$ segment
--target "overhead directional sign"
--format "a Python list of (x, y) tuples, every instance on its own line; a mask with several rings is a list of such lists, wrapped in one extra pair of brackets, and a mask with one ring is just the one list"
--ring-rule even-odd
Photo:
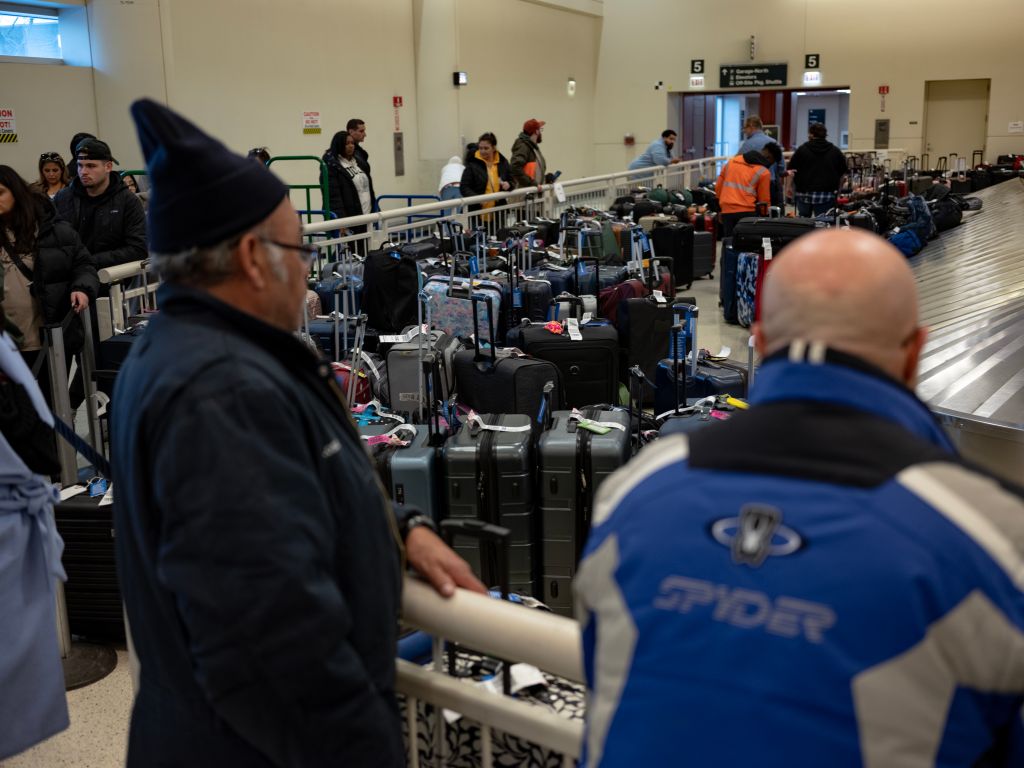
[(775, 64), (725, 65), (720, 66), (720, 88), (757, 88), (781, 86), (787, 85), (788, 63)]

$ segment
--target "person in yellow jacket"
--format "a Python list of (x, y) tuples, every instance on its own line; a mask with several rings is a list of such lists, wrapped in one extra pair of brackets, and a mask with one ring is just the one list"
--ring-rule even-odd
[[(467, 197), (507, 191), (515, 187), (510, 171), (509, 162), (497, 149), (497, 140), (494, 134), (487, 132), (479, 137), (476, 152), (467, 160), (460, 187), (462, 196)], [(469, 211), (499, 207), (505, 204), (504, 199), (469, 205)], [(485, 221), (490, 221), (492, 217), (488, 214), (483, 217)]]
[(761, 151), (752, 151), (732, 157), (724, 166), (716, 182), (716, 192), (721, 208), (720, 218), (724, 236), (729, 238), (738, 220), (747, 217), (767, 214), (771, 198), (771, 175), (768, 167), (772, 162), (772, 158)]

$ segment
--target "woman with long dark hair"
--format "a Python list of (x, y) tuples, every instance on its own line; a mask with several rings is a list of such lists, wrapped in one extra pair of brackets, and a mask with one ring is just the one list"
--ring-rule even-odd
[(52, 200), (54, 196), (69, 184), (69, 178), (67, 166), (59, 153), (55, 152), (48, 152), (41, 154), (38, 165), (39, 176), (38, 181), (32, 184), (32, 189), (45, 194)]
[[(67, 223), (57, 219), (53, 206), (41, 193), (33, 192), (15, 170), (0, 164), (0, 266), (3, 270), (3, 304), (7, 318), (21, 331), (20, 351), (31, 367), (42, 348), (42, 327), (47, 324), (61, 322), (70, 309), (80, 314), (94, 301), (99, 286), (93, 259), (82, 244), (76, 231)], [(81, 350), (84, 334), (80, 321), (71, 324), (65, 335), (65, 346), (68, 358)], [(45, 364), (40, 375), (41, 386), (46, 378)], [(49, 396), (49, 386), (43, 386), (43, 392)]]
[[(326, 166), (329, 199), (326, 203), (339, 219), (373, 212), (373, 193), (370, 178), (355, 155), (356, 145), (354, 138), (346, 131), (339, 131), (333, 136), (330, 147), (324, 154), (322, 158)], [(345, 234), (360, 234), (367, 231), (366, 225), (348, 227), (341, 231)], [(355, 247), (356, 252), (365, 253), (364, 247)]]

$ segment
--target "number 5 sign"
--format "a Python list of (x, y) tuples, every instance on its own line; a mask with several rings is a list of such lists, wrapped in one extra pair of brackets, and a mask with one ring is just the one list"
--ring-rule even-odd
[(805, 54), (805, 69), (810, 70), (818, 69), (820, 65), (820, 54)]
[(691, 74), (703, 74), (705, 70), (704, 69), (704, 60), (700, 59), (691, 60)]

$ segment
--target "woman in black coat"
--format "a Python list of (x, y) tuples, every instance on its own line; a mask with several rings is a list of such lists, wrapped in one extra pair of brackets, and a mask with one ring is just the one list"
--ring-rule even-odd
[[(321, 158), (325, 164), (328, 184), (329, 208), (339, 218), (357, 216), (372, 212), (374, 200), (372, 182), (369, 175), (355, 153), (356, 144), (352, 136), (346, 131), (339, 131), (333, 137), (330, 147)], [(349, 227), (342, 230), (342, 234), (360, 234), (366, 232), (367, 225)], [(360, 248), (356, 248), (361, 252), (365, 252)]]
[[(0, 165), (0, 264), (3, 268), (3, 305), (8, 319), (19, 329), (21, 335), (20, 350), (30, 367), (42, 349), (42, 329), (43, 325), (61, 322), (70, 309), (81, 315), (95, 299), (99, 286), (93, 259), (70, 224), (57, 219), (54, 207), (44, 195), (30, 190), (28, 185), (10, 166)], [(81, 350), (85, 334), (77, 318), (65, 332), (65, 347), (69, 358)], [(45, 376), (45, 365), (40, 380)]]
[[(463, 197), (467, 197), (511, 190), (515, 185), (512, 178), (508, 161), (496, 148), (497, 142), (495, 135), (488, 132), (479, 137), (476, 151), (466, 159), (466, 167), (462, 177), (460, 190)], [(503, 199), (480, 204), (469, 205), (469, 211), (475, 211), (505, 205), (506, 201)]]

